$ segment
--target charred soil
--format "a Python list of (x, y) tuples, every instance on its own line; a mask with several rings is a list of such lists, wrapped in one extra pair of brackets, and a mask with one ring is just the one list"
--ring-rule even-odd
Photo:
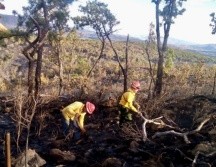
[[(177, 167), (198, 166), (216, 166), (216, 122), (215, 118), (216, 104), (216, 99), (204, 96), (195, 96), (185, 99), (177, 100), (168, 102), (161, 108), (158, 116), (163, 116), (163, 123), (172, 127), (162, 126), (154, 126), (150, 123), (145, 126), (148, 134), (147, 140), (143, 141), (143, 120), (135, 114), (133, 123), (124, 124), (123, 127), (119, 127), (117, 118), (118, 112), (116, 107), (97, 109), (94, 115), (87, 116), (85, 122), (86, 133), (78, 137), (72, 128), (68, 136), (63, 136), (61, 124), (62, 119), (60, 111), (61, 107), (69, 103), (71, 99), (63, 100), (56, 100), (40, 106), (37, 110), (32, 123), (29, 139), (29, 144), (28, 148), (34, 150), (46, 163), (41, 166), (52, 167), (56, 166), (73, 167), (83, 167), (87, 166), (92, 167), (106, 167), (110, 166), (115, 167), (139, 167), (143, 166), (162, 167), (173, 166)], [(11, 109), (9, 113), (4, 110), (14, 105), (2, 102), (0, 118), (0, 139), (1, 145), (0, 149), (1, 153), (0, 164), (2, 167), (6, 164), (4, 143), (6, 131), (11, 133), (11, 148), (12, 160), (14, 167), (18, 157), (25, 149), (26, 144), (25, 129), (23, 131), (17, 144), (17, 130), (16, 115)]]

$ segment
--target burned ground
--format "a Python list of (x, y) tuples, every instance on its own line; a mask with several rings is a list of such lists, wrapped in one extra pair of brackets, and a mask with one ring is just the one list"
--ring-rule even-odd
[[(73, 131), (66, 137), (61, 133), (61, 114), (60, 109), (64, 106), (70, 103), (71, 99), (58, 99), (42, 105), (38, 108), (32, 124), (31, 131), (29, 138), (29, 148), (35, 151), (47, 163), (42, 166), (52, 167), (57, 166), (73, 167), (89, 166), (93, 167), (106, 166), (118, 167), (122, 166), (126, 167), (157, 166), (165, 167), (170, 166), (181, 167), (194, 166), (216, 166), (216, 142), (215, 114), (216, 108), (216, 99), (204, 96), (194, 96), (190, 98), (168, 101), (159, 109), (154, 117), (147, 119), (152, 119), (158, 116), (163, 116), (163, 123), (171, 126), (156, 126), (150, 123), (146, 124), (147, 136), (147, 140), (143, 142), (143, 132), (142, 125), (143, 121), (138, 115), (134, 115), (134, 123), (126, 124), (120, 128), (117, 123), (117, 119), (118, 111), (116, 107), (108, 107), (98, 108), (93, 116), (87, 116), (85, 122), (86, 134), (82, 134), (80, 138), (75, 138)], [(1, 147), (1, 166), (5, 165), (5, 156), (4, 139), (6, 132), (11, 132), (11, 151), (13, 159), (13, 164), (25, 147), (26, 140), (25, 135), (21, 136), (19, 143), (20, 150), (17, 150), (16, 135), (16, 128), (15, 115), (13, 111), (13, 104), (7, 104), (4, 99), (2, 103), (0, 119), (1, 123), (0, 137)], [(186, 134), (187, 140), (180, 134)], [(170, 132), (165, 134), (164, 132)]]

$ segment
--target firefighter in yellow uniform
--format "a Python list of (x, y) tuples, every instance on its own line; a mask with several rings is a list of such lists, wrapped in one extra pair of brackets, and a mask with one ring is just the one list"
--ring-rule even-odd
[(129, 121), (132, 121), (132, 113), (135, 113), (140, 114), (139, 110), (140, 106), (135, 101), (135, 96), (138, 91), (139, 89), (140, 91), (140, 82), (138, 81), (133, 81), (129, 89), (125, 92), (123, 94), (120, 99), (119, 103), (120, 119), (119, 123), (121, 127), (122, 123)]
[(62, 132), (66, 135), (68, 133), (70, 125), (70, 121), (73, 121), (73, 123), (75, 127), (80, 129), (81, 131), (81, 132), (85, 133), (86, 131), (84, 127), (84, 121), (86, 114), (86, 113), (91, 114), (95, 111), (95, 106), (94, 104), (90, 102), (86, 102), (85, 104), (81, 102), (77, 101), (75, 101), (75, 102), (67, 106), (62, 110), (62, 114), (64, 119), (63, 124), (63, 128), (64, 132)]

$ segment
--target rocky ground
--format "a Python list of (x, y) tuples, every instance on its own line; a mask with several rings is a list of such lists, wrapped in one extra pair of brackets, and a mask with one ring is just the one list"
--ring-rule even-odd
[[(162, 167), (184, 167), (191, 166), (195, 167), (216, 166), (216, 122), (215, 118), (216, 104), (216, 99), (203, 96), (194, 96), (189, 98), (167, 102), (163, 107), (159, 109), (159, 115), (152, 114), (149, 118), (146, 111), (144, 115), (146, 125), (144, 126), (144, 120), (137, 115), (133, 117), (135, 121), (120, 128), (117, 123), (116, 116), (118, 112), (115, 107), (101, 108), (93, 115), (87, 117), (85, 127), (87, 130), (87, 134), (82, 134), (79, 138), (75, 136), (75, 132), (71, 129), (70, 133), (66, 138), (61, 132), (61, 116), (59, 108), (68, 102), (64, 101), (54, 101), (42, 106), (35, 116), (32, 125), (31, 132), (29, 138), (28, 162), (29, 166), (63, 167), (101, 167), (139, 167), (143, 166)], [(0, 115), (0, 140), (1, 144), (0, 148), (1, 154), (0, 165), (4, 166), (6, 162), (5, 157), (5, 149), (4, 147), (6, 131), (11, 133), (11, 142), (12, 164), (17, 167), (22, 165), (23, 160), (22, 153), (25, 147), (26, 140), (24, 131), (19, 140), (19, 151), (17, 148), (16, 137), (17, 133), (16, 130), (15, 113), (11, 111), (6, 113), (8, 107), (3, 100)], [(156, 121), (152, 119), (160, 116), (164, 116)], [(146, 135), (144, 135), (144, 130), (146, 130)]]

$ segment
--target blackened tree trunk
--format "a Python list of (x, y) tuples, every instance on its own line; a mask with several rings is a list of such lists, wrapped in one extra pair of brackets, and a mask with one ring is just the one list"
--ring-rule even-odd
[(39, 91), (40, 91), (41, 85), (41, 73), (42, 63), (43, 49), (43, 45), (39, 48), (38, 49), (37, 54), (38, 58), (37, 56), (37, 62), (35, 74), (35, 96), (37, 99), (38, 95)]
[(34, 71), (35, 61), (31, 59), (29, 59), (29, 61), (28, 66), (29, 64), (28, 69), (28, 93), (29, 97), (31, 95), (33, 95), (34, 81)]
[(216, 81), (216, 73), (215, 71), (214, 78), (213, 87), (212, 91), (212, 95), (216, 94), (215, 93), (215, 89)]
[(161, 1), (157, 1), (156, 6), (156, 27), (157, 43), (157, 47), (159, 59), (158, 60), (157, 74), (155, 86), (154, 92), (154, 96), (160, 95), (162, 90), (162, 86), (163, 82), (162, 83), (163, 74), (163, 70), (164, 56), (162, 52), (161, 46), (160, 33), (160, 29), (159, 12), (159, 5)]

